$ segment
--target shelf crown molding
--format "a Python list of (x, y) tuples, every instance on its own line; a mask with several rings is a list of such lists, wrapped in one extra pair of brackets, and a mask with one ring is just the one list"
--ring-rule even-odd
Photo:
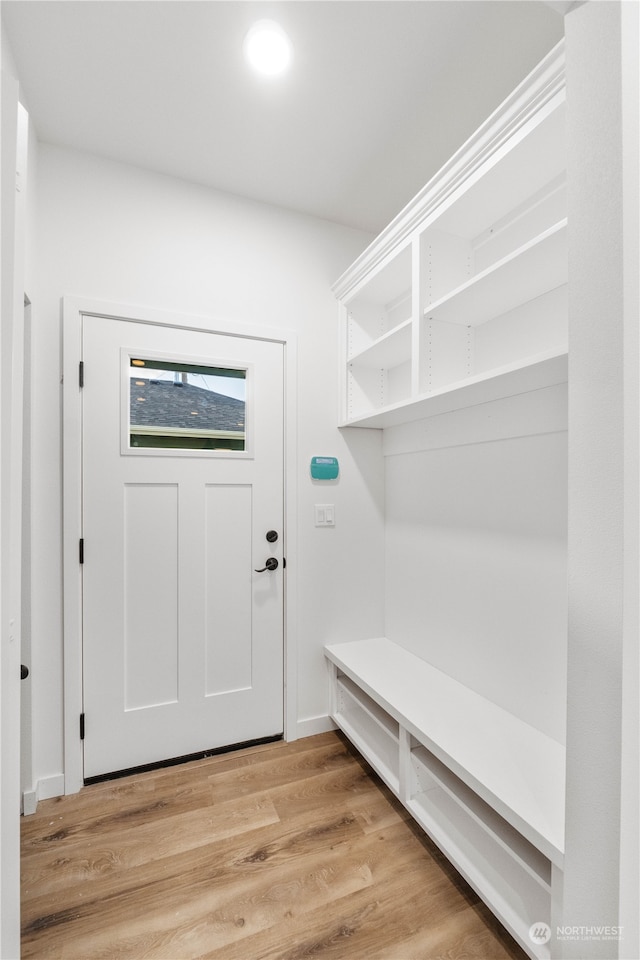
[(441, 205), (456, 191), (483, 165), (489, 161), (514, 134), (548, 103), (557, 98), (565, 98), (565, 64), (564, 41), (562, 39), (460, 148), (440, 170), (363, 252), (333, 286), (332, 290), (338, 299), (345, 299), (378, 264), (410, 238), (417, 228), (424, 227), (428, 219), (434, 218)]

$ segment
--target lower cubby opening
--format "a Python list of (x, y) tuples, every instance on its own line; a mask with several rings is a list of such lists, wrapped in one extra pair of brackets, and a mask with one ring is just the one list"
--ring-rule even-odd
[(550, 924), (551, 898), (529, 877), (515, 866), (512, 858), (496, 844), (492, 844), (486, 834), (478, 828), (475, 832), (470, 828), (469, 819), (443, 792), (436, 789), (412, 799), (406, 806), (416, 821), (443, 852), (458, 871), (488, 905), (510, 933), (530, 955), (543, 960), (548, 960), (551, 952), (543, 945), (533, 947), (529, 934), (530, 928), (539, 923)]
[(411, 763), (412, 779), (410, 787), (410, 798), (437, 788), (448, 796), (494, 840), (513, 857), (530, 876), (549, 892), (551, 885), (551, 861), (546, 857), (446, 766), (424, 747), (411, 738)]
[(380, 776), (395, 793), (399, 794), (399, 724), (391, 717), (371, 698), (346, 676), (338, 675), (336, 687), (336, 709), (335, 718), (341, 728)]
[(436, 758), (420, 744), (411, 748), (410, 776), (406, 806), (420, 825), (470, 884), (491, 907), (504, 925), (530, 954), (544, 960), (550, 956), (547, 945), (533, 945), (528, 932), (535, 923), (551, 923), (551, 863), (523, 837)]

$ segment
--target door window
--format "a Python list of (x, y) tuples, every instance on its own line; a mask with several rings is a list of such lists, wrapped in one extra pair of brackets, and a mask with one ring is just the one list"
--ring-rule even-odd
[(128, 355), (128, 442), (129, 452), (139, 448), (148, 449), (226, 452), (246, 450), (246, 406), (247, 368), (202, 365), (154, 357)]

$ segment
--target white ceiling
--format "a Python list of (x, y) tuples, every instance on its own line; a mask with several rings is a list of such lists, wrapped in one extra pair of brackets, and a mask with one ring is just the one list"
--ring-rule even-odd
[[(2, 20), (23, 87), (27, 106), (41, 140), (90, 152), (376, 233), (412, 198), (436, 170), (562, 36), (563, 19), (550, 3), (526, 0), (259, 0), (2, 0)], [(284, 78), (260, 80), (248, 72), (242, 53), (243, 36), (253, 21), (266, 17), (279, 21), (295, 46), (293, 67)]]

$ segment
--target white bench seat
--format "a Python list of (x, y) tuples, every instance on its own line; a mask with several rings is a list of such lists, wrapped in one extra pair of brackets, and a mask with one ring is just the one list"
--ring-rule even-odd
[(562, 745), (398, 645), (383, 637), (327, 646), (325, 652), (328, 659), (376, 702), (556, 865), (562, 866), (564, 847), (565, 750)]
[(325, 646), (325, 654), (332, 671), (332, 718), (478, 892), (532, 957), (548, 958), (548, 947), (531, 942), (528, 931), (534, 922), (551, 922), (552, 885), (560, 880), (563, 862), (565, 758), (564, 746), (385, 637)]

